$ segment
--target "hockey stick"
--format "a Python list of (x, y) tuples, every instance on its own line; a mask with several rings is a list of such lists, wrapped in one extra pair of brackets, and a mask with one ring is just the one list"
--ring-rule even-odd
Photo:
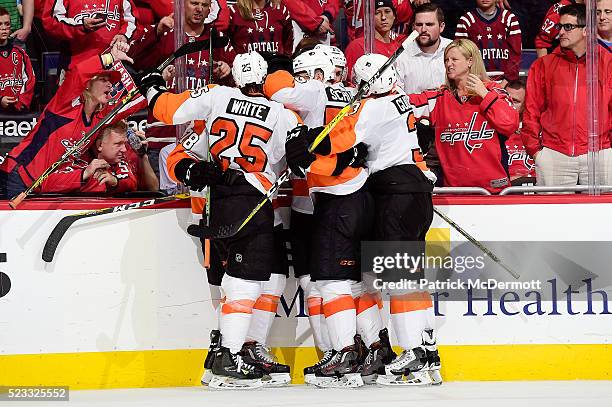
[(517, 281), (521, 276), (513, 270), (508, 266), (503, 263), (503, 261), (492, 252), (483, 244), (477, 240), (471, 235), (462, 228), (456, 223), (434, 206), (433, 209), (435, 213), (467, 239), (496, 263), (504, 269), (513, 276)]
[(63, 217), (53, 229), (46, 242), (42, 252), (42, 259), (48, 263), (52, 261), (57, 248), (62, 238), (73, 223), (81, 219), (114, 213), (124, 212), (129, 210), (143, 208), (153, 206), (162, 203), (190, 198), (189, 194), (178, 194), (175, 195), (150, 199), (143, 201), (126, 204), (74, 214)]
[[(333, 129), (351, 110), (354, 104), (360, 100), (368, 91), (374, 82), (379, 79), (387, 68), (392, 65), (410, 43), (414, 41), (418, 36), (418, 32), (414, 31), (405, 40), (402, 44), (369, 80), (360, 84), (357, 92), (346, 106), (340, 110), (337, 114), (325, 127), (319, 134), (308, 148), (308, 152), (312, 153), (315, 149)], [(188, 227), (188, 233), (194, 236), (217, 239), (228, 238), (234, 236), (241, 231), (244, 227), (272, 197), (284, 182), (288, 181), (291, 173), (290, 168), (286, 168), (281, 174), (276, 181), (267, 192), (264, 198), (249, 214), (240, 224), (234, 224), (222, 225), (215, 227), (204, 227), (197, 225), (192, 225)]]
[[(51, 174), (82, 146), (87, 144), (97, 133), (100, 129), (112, 120), (139, 92), (137, 88), (133, 88), (128, 93), (110, 112), (76, 143), (62, 155), (60, 159), (55, 162), (48, 168), (25, 190), (9, 201), (9, 206), (14, 209), (35, 189), (39, 187), (46, 178)], [(162, 71), (177, 58), (191, 53), (199, 51), (209, 46), (209, 41), (204, 40), (184, 44), (158, 66), (158, 70)]]

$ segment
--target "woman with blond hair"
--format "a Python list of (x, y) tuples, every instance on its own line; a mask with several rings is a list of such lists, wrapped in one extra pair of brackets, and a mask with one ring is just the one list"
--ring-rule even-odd
[(289, 13), (280, 0), (238, 0), (235, 5), (230, 5), (230, 23), (228, 34), (232, 44), (237, 53), (247, 53), (251, 51), (256, 51), (261, 53), (291, 55), (293, 48), (293, 31), (291, 19)]
[[(37, 124), (21, 142), (11, 150), (0, 167), (0, 200), (16, 196), (34, 182), (38, 177), (105, 117), (112, 108), (109, 104), (111, 97), (112, 85), (120, 80), (121, 76), (119, 72), (110, 69), (114, 61), (134, 61), (125, 54), (129, 49), (129, 44), (118, 41), (112, 48), (111, 52), (87, 58), (77, 66), (69, 70), (64, 81), (39, 117)], [(119, 120), (147, 106), (144, 100), (140, 103), (132, 103), (113, 120)], [(89, 142), (81, 147), (77, 156), (85, 152), (96, 141), (93, 136)]]
[(510, 185), (507, 169), (507, 153), (504, 140), (515, 132), (519, 126), (519, 115), (512, 105), (511, 100), (506, 91), (488, 78), (480, 52), (476, 44), (467, 39), (457, 39), (447, 46), (444, 56), (446, 72), (446, 84), (439, 89), (409, 96), (410, 101), (415, 107), (415, 115), (417, 119), (428, 119), (435, 130), (435, 146), (439, 156), (443, 174), (443, 185), (455, 187), (481, 187), (495, 193)]

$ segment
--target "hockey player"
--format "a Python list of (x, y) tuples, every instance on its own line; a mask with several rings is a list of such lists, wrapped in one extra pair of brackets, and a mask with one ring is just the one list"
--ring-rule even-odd
[(344, 54), (338, 47), (332, 46), (328, 46), (324, 44), (319, 44), (315, 46), (315, 49), (320, 49), (329, 54), (331, 58), (335, 68), (334, 73), (334, 78), (332, 84), (340, 83), (344, 83), (347, 78), (347, 62), (346, 58)]
[[(360, 356), (354, 338), (356, 334), (356, 310), (354, 298), (358, 296), (361, 290), (359, 262), (359, 247), (361, 238), (368, 232), (371, 199), (363, 187), (367, 178), (365, 170), (355, 163), (355, 167), (347, 165), (359, 155), (359, 150), (351, 150), (330, 158), (323, 157), (315, 165), (321, 168), (318, 173), (307, 176), (309, 195), (315, 194), (314, 216), (311, 220), (312, 233), (309, 245), (310, 276), (315, 283), (308, 283), (308, 277), (301, 278), (301, 284), (307, 294), (310, 319), (317, 345), (324, 353), (322, 361), (304, 370), (306, 382), (327, 387), (354, 387), (364, 384), (359, 374)], [(267, 96), (298, 112), (309, 126), (321, 126), (333, 119), (337, 112), (350, 101), (353, 93), (341, 83), (331, 84), (334, 79), (334, 64), (328, 54), (319, 48), (304, 52), (295, 58), (293, 67), (295, 78), (285, 71), (278, 71), (267, 78), (264, 90)], [(293, 167), (295, 174), (304, 175), (301, 169)], [(342, 226), (337, 224), (340, 219), (347, 220)], [(329, 340), (326, 336), (325, 324), (328, 328)], [(289, 136), (287, 146), (291, 146), (292, 142)], [(305, 163), (301, 168), (307, 168), (310, 163)]]
[[(403, 91), (395, 86), (397, 76), (394, 67), (389, 67), (370, 89), (356, 111), (343, 119), (317, 149), (323, 155), (345, 150), (361, 142), (367, 144), (369, 152), (367, 164), (370, 174), (368, 186), (375, 200), (375, 213), (373, 239), (379, 241), (404, 241), (423, 242), (433, 216), (431, 197), (435, 176), (426, 167), (419, 148), (413, 109)], [(394, 354), (390, 351), (386, 329), (381, 331), (376, 341), (370, 340), (368, 355), (364, 364), (362, 375), (366, 377), (374, 376), (378, 383), (396, 385), (429, 384), (431, 380), (428, 370), (433, 370), (439, 383), (439, 361), (431, 328), (433, 320), (432, 304), (428, 293), (393, 290), (391, 294), (391, 319), (400, 344), (404, 349), (403, 353), (393, 360)], [(355, 65), (355, 77), (359, 82), (369, 80), (388, 59), (384, 55), (369, 54), (359, 58)], [(364, 275), (366, 293), (375, 291), (371, 276)], [(370, 318), (375, 325), (376, 318)]]
[[(178, 124), (197, 119), (204, 119), (210, 139), (210, 153), (214, 162), (202, 161), (208, 140), (194, 135), (190, 142), (182, 142), (183, 158), (170, 168), (169, 172), (178, 180), (193, 189), (211, 188), (211, 209), (210, 226), (216, 226), (236, 222), (244, 217), (249, 210), (257, 204), (276, 179), (272, 166), (280, 161), (284, 155), (283, 143), (288, 130), (298, 123), (297, 116), (279, 104), (268, 100), (262, 94), (262, 85), (266, 76), (267, 64), (257, 52), (237, 56), (231, 69), (237, 88), (210, 85), (199, 90), (178, 94), (168, 93), (160, 72), (154, 71), (143, 77), (140, 87), (146, 94), (155, 117), (167, 124)], [(272, 204), (267, 203), (239, 234), (231, 238), (212, 241), (214, 249), (227, 264), (221, 284), (225, 297), (220, 318), (221, 345), (213, 358), (211, 388), (254, 388), (262, 386), (263, 371), (252, 364), (246, 362), (241, 353), (249, 328), (254, 306), (262, 291), (262, 282), (269, 281), (274, 255)]]

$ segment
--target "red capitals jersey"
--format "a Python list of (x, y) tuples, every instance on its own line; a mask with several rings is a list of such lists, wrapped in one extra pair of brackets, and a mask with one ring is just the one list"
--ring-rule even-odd
[(41, 184), (41, 193), (77, 193), (111, 194), (137, 190), (138, 182), (133, 168), (128, 162), (123, 160), (116, 164), (112, 165), (107, 171), (117, 178), (118, 184), (113, 188), (108, 187), (107, 184), (100, 184), (94, 176), (89, 177), (86, 181), (83, 181), (83, 174), (85, 169), (92, 160), (91, 156), (88, 154), (82, 157), (76, 158), (63, 165), (53, 173)]
[[(146, 28), (142, 38), (133, 45), (129, 53), (134, 60), (136, 69), (144, 69), (156, 66), (168, 57), (175, 51), (174, 36), (174, 30), (158, 35), (155, 26)], [(207, 86), (209, 75), (209, 50), (207, 48), (183, 57), (185, 69), (185, 84), (188, 91)], [(231, 66), (235, 57), (235, 53), (232, 47), (229, 45), (224, 48), (213, 49), (213, 61), (223, 61)], [(153, 137), (158, 138), (176, 138), (176, 131), (174, 126), (166, 126), (164, 127), (154, 127), (147, 130), (147, 138)], [(206, 25), (201, 35), (197, 36), (184, 35), (184, 41), (189, 42), (206, 40), (210, 38), (210, 26)], [(222, 80), (214, 75), (212, 80), (216, 83), (224, 83), (228, 84), (231, 79), (231, 74)], [(169, 143), (150, 142), (149, 148), (161, 148)], [(148, 123), (157, 122), (149, 110)], [(168, 84), (169, 89), (175, 90), (175, 81)]]
[(492, 192), (498, 192), (509, 184), (508, 175), (502, 162), (502, 144), (506, 137), (514, 133), (519, 128), (519, 115), (512, 105), (511, 100), (507, 93), (493, 82), (486, 83), (489, 92), (484, 99), (474, 95), (464, 102), (457, 99), (452, 91), (447, 88), (410, 95), (410, 101), (415, 107), (415, 116), (419, 119), (427, 116), (435, 129), (436, 135), (435, 143), (444, 175), (444, 186), (453, 186), (482, 187)]
[[(111, 105), (94, 114), (90, 119), (85, 116), (82, 94), (91, 78), (100, 73), (104, 68), (101, 63), (99, 55), (87, 59), (79, 64), (79, 69), (70, 69), (64, 81), (39, 117), (39, 121), (26, 137), (15, 147), (11, 150), (0, 168), (3, 172), (12, 172), (16, 167), (26, 187), (30, 185), (49, 167), (96, 125), (115, 107)], [(125, 106), (123, 110), (114, 118), (114, 122), (125, 118), (146, 106), (146, 100), (141, 97)], [(89, 142), (82, 146), (74, 156), (76, 158), (85, 153), (94, 142), (96, 137), (92, 137)]]
[(544, 49), (553, 47), (558, 40), (559, 32), (555, 27), (556, 24), (560, 22), (560, 18), (559, 11), (561, 7), (569, 5), (576, 4), (576, 0), (561, 0), (550, 7), (543, 21), (540, 31), (535, 39), (535, 47)]
[(293, 29), (288, 10), (283, 5), (275, 6), (268, 2), (263, 9), (254, 9), (253, 14), (254, 21), (246, 20), (241, 16), (238, 5), (229, 5), (230, 17), (230, 24), (228, 32), (229, 37), (237, 53), (247, 53), (251, 51), (266, 52), (276, 54), (284, 54), (288, 56), (292, 55), (293, 37)]
[(489, 76), (494, 80), (505, 79), (509, 81), (518, 80), (522, 46), (521, 31), (517, 17), (508, 10), (503, 10), (498, 7), (492, 20), (487, 20), (476, 10), (468, 12), (460, 18), (455, 34), (455, 38), (468, 38), (478, 45)]
[(532, 157), (529, 156), (526, 151), (521, 137), (520, 130), (516, 132), (506, 140), (506, 146), (508, 154), (508, 169), (511, 181), (512, 180), (523, 177), (536, 177), (535, 167), (535, 163)]
[(36, 79), (34, 75), (29, 57), (22, 48), (12, 45), (10, 41), (6, 46), (0, 48), (0, 97), (15, 97), (18, 101), (13, 106), (15, 110), (19, 111), (28, 110), (33, 96), (34, 88)]

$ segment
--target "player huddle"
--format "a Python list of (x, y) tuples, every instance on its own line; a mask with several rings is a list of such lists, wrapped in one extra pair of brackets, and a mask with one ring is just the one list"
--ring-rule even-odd
[[(170, 176), (197, 192), (209, 188), (210, 212), (200, 223), (211, 228), (240, 223), (265, 196), (285, 168), (291, 168), (293, 195), (290, 232), (295, 275), (307, 298), (309, 318), (316, 344), (323, 356), (318, 363), (304, 369), (306, 383), (320, 387), (354, 387), (375, 383), (394, 386), (441, 384), (440, 361), (436, 346), (432, 302), (428, 292), (393, 290), (390, 295), (390, 320), (402, 351), (398, 356), (393, 351), (381, 316), (382, 294), (373, 287), (374, 274), (362, 273), (360, 262), (362, 240), (423, 242), (434, 215), (431, 197), (435, 178), (422, 159), (416, 133), (416, 110), (405, 93), (396, 84), (397, 74), (391, 65), (368, 87), (364, 96), (313, 150), (314, 141), (336, 114), (352, 101), (358, 89), (344, 85), (346, 60), (338, 48), (318, 45), (301, 53), (292, 62), (276, 56), (265, 59), (256, 52), (237, 55), (231, 71), (238, 88), (211, 85), (194, 91), (177, 94), (168, 92), (160, 71), (150, 71), (140, 81), (140, 88), (156, 118), (170, 125), (196, 121), (201, 128), (176, 147), (167, 160)], [(213, 388), (251, 388), (289, 384), (289, 366), (277, 363), (266, 343), (289, 272), (278, 257), (280, 218), (269, 200), (236, 235), (211, 239), (208, 279), (219, 314), (219, 330), (213, 330), (202, 382)], [(352, 71), (356, 85), (368, 83), (388, 60), (384, 55), (367, 54), (358, 59)]]

